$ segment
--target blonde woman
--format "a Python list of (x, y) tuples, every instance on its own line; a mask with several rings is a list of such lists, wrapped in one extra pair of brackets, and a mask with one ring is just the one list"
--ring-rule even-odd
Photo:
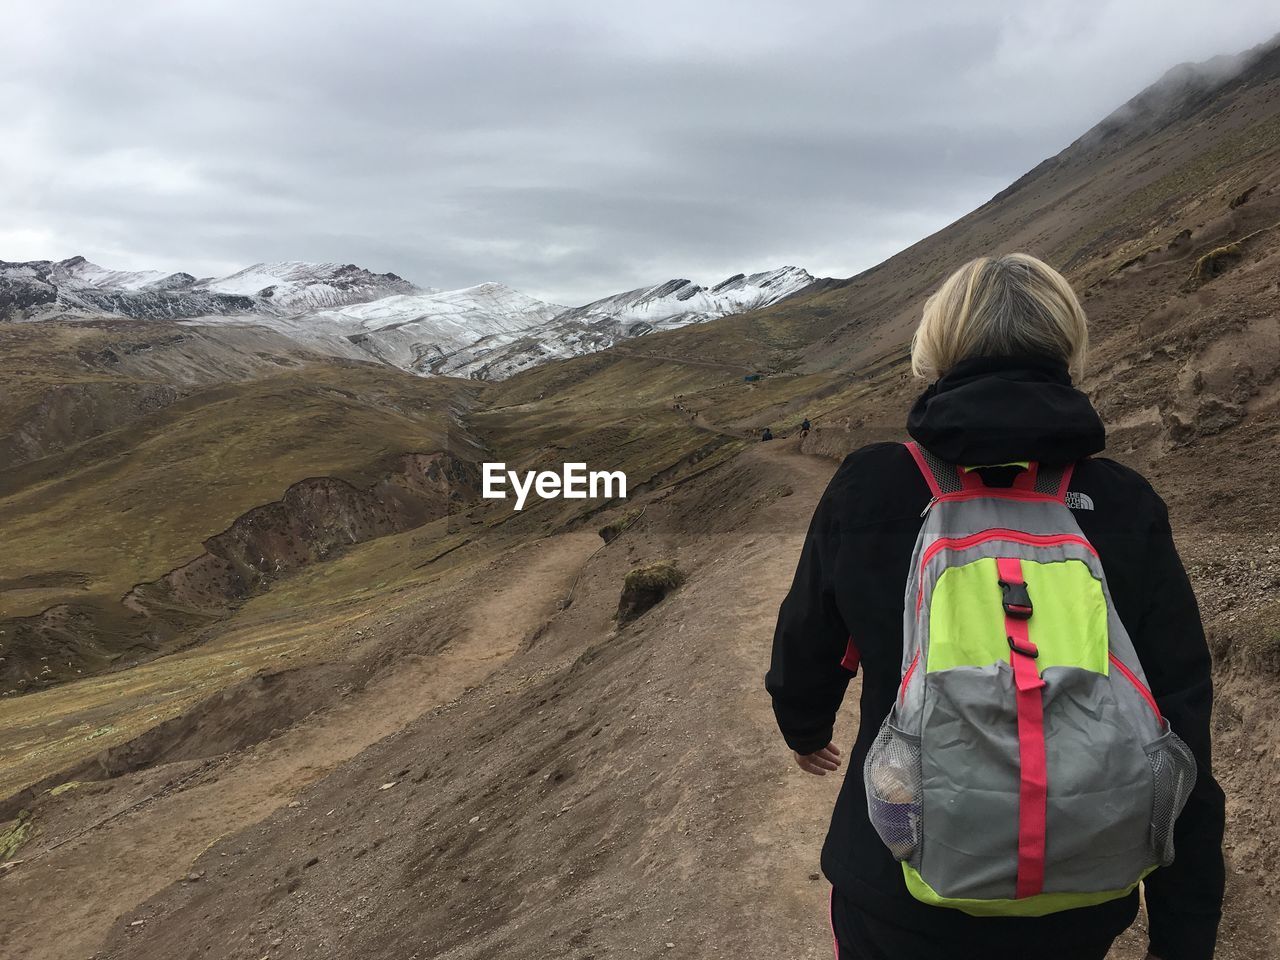
[[(831, 916), (838, 960), (1002, 960), (1101, 960), (1138, 911), (1138, 881), (1087, 906), (1040, 897), (1049, 907), (1025, 908), (1022, 871), (1036, 851), (1017, 833), (1017, 890), (994, 911), (976, 909), (973, 900), (948, 900), (912, 878), (907, 858), (913, 842), (927, 851), (950, 808), (906, 803), (930, 774), (888, 785), (903, 791), (904, 820), (918, 833), (900, 850), (871, 824), (863, 765), (883, 722), (908, 690), (904, 666), (904, 594), (919, 533), (940, 489), (937, 478), (954, 469), (957, 484), (995, 502), (1017, 498), (999, 491), (1031, 490), (1031, 477), (1061, 477), (1054, 514), (1080, 532), (1100, 563), (1111, 603), (1141, 665), (1149, 705), (1187, 744), (1196, 764), (1185, 779), (1190, 795), (1170, 832), (1177, 857), (1142, 878), (1149, 919), (1150, 956), (1162, 960), (1208, 960), (1212, 957), (1223, 895), (1223, 797), (1210, 768), (1211, 664), (1194, 596), (1174, 546), (1165, 505), (1145, 480), (1132, 470), (1101, 456), (1105, 429), (1089, 401), (1071, 382), (1084, 369), (1088, 340), (1086, 318), (1068, 282), (1048, 265), (1024, 253), (980, 258), (963, 266), (927, 301), (912, 347), (912, 370), (932, 383), (911, 409), (906, 427), (916, 446), (880, 442), (847, 457), (816, 509), (789, 594), (781, 606), (766, 684), (781, 731), (802, 771), (821, 776), (840, 770), (843, 754), (832, 738), (836, 715), (850, 679), (861, 669), (860, 725), (822, 854), (822, 866), (832, 888)], [(1114, 803), (1086, 799), (1078, 821), (1049, 823), (1048, 856), (1072, 843), (1090, 850), (1089, 830), (1104, 830), (1116, 815)], [(1031, 616), (1030, 600), (1010, 600), (1004, 573), (988, 587), (1007, 618)], [(1133, 780), (1132, 806), (1150, 809), (1152, 788)], [(1011, 627), (1006, 661), (1037, 655), (1018, 646)], [(1014, 683), (1006, 662), (996, 662), (989, 682)], [(1041, 783), (1040, 804), (1056, 800), (1053, 773)], [(983, 789), (965, 788), (958, 803), (982, 803)], [(1020, 720), (1013, 750), (1030, 750)], [(1040, 864), (1045, 860), (1044, 820), (1040, 820)], [(1147, 773), (1141, 746), (1133, 762)], [(1103, 676), (1109, 639), (1103, 626)], [(1014, 800), (1028, 807), (1035, 790)], [(990, 829), (1013, 829), (996, 817)]]

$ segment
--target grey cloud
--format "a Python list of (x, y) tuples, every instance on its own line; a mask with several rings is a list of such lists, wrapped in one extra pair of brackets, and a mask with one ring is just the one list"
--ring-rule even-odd
[(1249, 47), (1280, 29), (1280, 15), (1269, 0), (1211, 9), (1195, 3), (1023, 3), (1015, 9), (994, 0), (964, 4), (808, 3), (605, 4), (504, 0), (459, 4), (249, 2), (19, 5), (7, 2), (0, 42), (0, 88), (8, 119), (0, 153), (0, 259), (86, 255), (110, 266), (183, 268), (204, 274), (262, 259), (349, 260), (443, 288), (495, 279), (568, 304), (679, 274), (703, 280), (792, 261), (826, 274), (849, 275), (953, 219), (1077, 136), (1175, 63)]

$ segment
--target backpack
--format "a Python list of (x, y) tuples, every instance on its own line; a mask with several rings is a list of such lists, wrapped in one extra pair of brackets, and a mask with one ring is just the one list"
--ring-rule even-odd
[(1195, 760), (1160, 712), (1125, 627), (1116, 614), (1100, 560), (1067, 506), (1072, 467), (1022, 463), (1010, 487), (987, 487), (978, 470), (945, 463), (914, 442), (908, 448), (931, 488), (906, 587), (900, 691), (866, 758), (863, 770), (870, 821), (902, 868), (907, 889), (917, 900), (979, 916), (1038, 916), (1124, 897), (1149, 873), (1174, 858), (1173, 828), (1196, 779)]

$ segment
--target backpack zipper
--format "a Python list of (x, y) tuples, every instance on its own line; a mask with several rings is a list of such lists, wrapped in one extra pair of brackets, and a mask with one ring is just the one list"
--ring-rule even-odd
[(941, 538), (933, 542), (925, 552), (920, 563), (921, 573), (930, 560), (944, 549), (964, 549), (991, 540), (1003, 540), (1031, 546), (1051, 546), (1073, 543), (1083, 546), (1097, 557), (1097, 551), (1085, 538), (1074, 534), (1063, 534), (1051, 535), (1029, 534), (1005, 528), (991, 528), (960, 538)]
[(906, 690), (911, 678), (918, 665), (920, 657), (920, 651), (918, 648), (913, 658), (903, 675), (900, 687), (899, 702), (904, 701)]
[(1069, 544), (1082, 546), (1097, 558), (1097, 551), (1084, 537), (1072, 534), (1047, 535), (1029, 534), (1003, 528), (991, 528), (965, 537), (957, 538), (941, 538), (934, 541), (924, 553), (920, 561), (919, 572), (920, 582), (918, 588), (916, 609), (918, 614), (923, 600), (923, 573), (927, 565), (938, 553), (948, 549), (965, 549), (992, 540), (1001, 540), (1036, 547), (1045, 547)]
[(1064, 503), (1055, 495), (1011, 488), (982, 488), (947, 492), (932, 497), (921, 512), (920, 516), (924, 518), (936, 504), (943, 501), (959, 501), (982, 498), (1004, 499), (1031, 502)]
[(1134, 687), (1148, 704), (1158, 719), (1163, 719), (1153, 694), (1122, 661), (1117, 658), (1114, 653), (1109, 651), (1109, 660)]

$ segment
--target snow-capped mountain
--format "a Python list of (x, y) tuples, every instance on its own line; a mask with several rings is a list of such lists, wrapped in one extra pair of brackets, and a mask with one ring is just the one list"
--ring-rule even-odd
[(441, 372), (484, 379), (502, 379), (537, 363), (595, 352), (626, 339), (766, 306), (809, 286), (816, 279), (803, 269), (790, 266), (750, 275), (736, 274), (709, 288), (681, 278), (621, 293), (561, 312), (540, 329), (506, 343), (486, 343), (481, 350), (462, 350)]
[(0, 262), (0, 320), (88, 319), (110, 315), (209, 324), (261, 325), (336, 356), (377, 360), (420, 375), (439, 374), (498, 380), (538, 363), (590, 353), (630, 338), (772, 304), (815, 281), (806, 270), (790, 267), (749, 275), (737, 274), (709, 288), (681, 278), (635, 289), (573, 308), (547, 303), (495, 282), (449, 291), (418, 287), (393, 273), (377, 274), (351, 264), (289, 262), (257, 264), (224, 277), (198, 279), (191, 274), (156, 271), (114, 271), (75, 257), (65, 261)]
[[(589, 323), (603, 319), (634, 325), (627, 335), (639, 335), (658, 328), (670, 328), (769, 305), (812, 283), (814, 279), (805, 269), (790, 266), (751, 275), (736, 274), (707, 289), (683, 278), (611, 296), (568, 311), (560, 319)], [(633, 328), (636, 324), (647, 324), (651, 330)]]
[(42, 319), (47, 315), (111, 313), (142, 319), (199, 317), (256, 313), (282, 315), (365, 301), (394, 294), (417, 292), (419, 288), (394, 274), (375, 274), (351, 264), (317, 264), (294, 262), (258, 264), (222, 278), (199, 279), (190, 274), (155, 271), (118, 271), (105, 269), (78, 256), (62, 261), (0, 262), (0, 318)]
[(56, 281), (64, 285), (130, 291), (139, 289), (164, 278), (166, 273), (157, 270), (137, 271), (121, 271), (102, 268), (80, 257), (74, 257), (67, 260), (50, 264), (50, 273)]
[(422, 289), (392, 273), (375, 274), (351, 264), (290, 262), (257, 264), (223, 278), (198, 281), (196, 287), (213, 293), (249, 296), (268, 303), (276, 311), (291, 313), (337, 307), (394, 295), (438, 292), (428, 288)]
[(516, 342), (520, 337), (543, 329), (552, 318), (566, 310), (563, 306), (545, 303), (499, 283), (486, 283), (460, 290), (392, 296), (307, 316), (305, 324), (317, 322), (345, 330), (346, 340), (370, 356), (418, 374), (445, 373), (457, 375), (460, 360)]

